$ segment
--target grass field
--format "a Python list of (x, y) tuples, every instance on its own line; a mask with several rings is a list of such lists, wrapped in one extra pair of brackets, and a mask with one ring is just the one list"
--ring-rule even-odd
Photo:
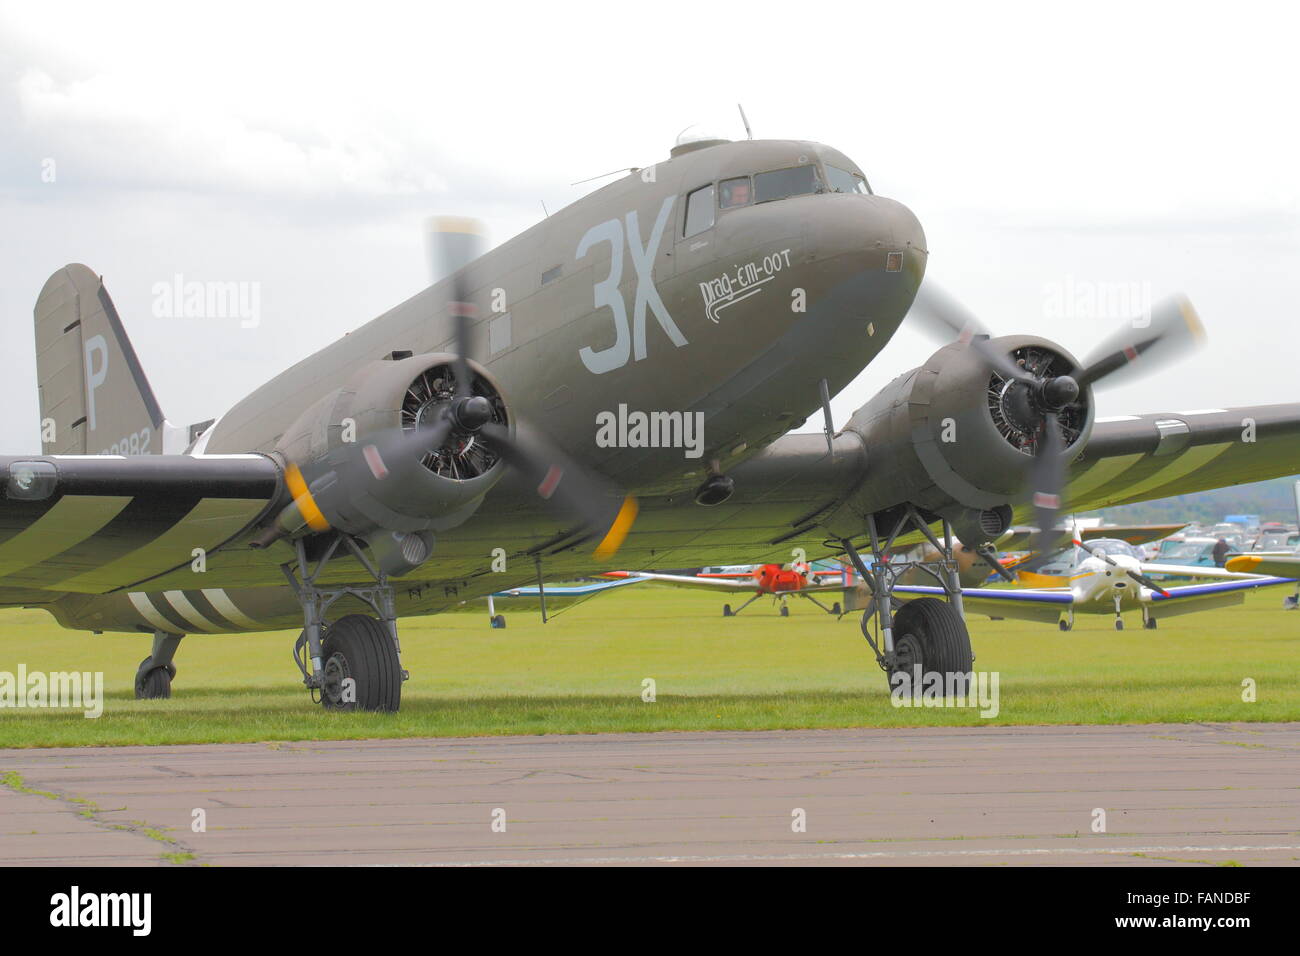
[[(977, 670), (1000, 673), (1000, 714), (985, 720), (976, 709), (892, 707), (885, 681), (860, 634), (856, 615), (837, 621), (803, 601), (792, 602), (791, 617), (781, 619), (767, 601), (757, 601), (739, 618), (722, 619), (720, 596), (644, 585), (587, 602), (541, 625), (535, 613), (510, 613), (506, 630), (491, 630), (484, 612), (407, 620), (402, 623), (403, 664), (411, 671), (400, 714), (336, 714), (311, 704), (290, 658), (293, 633), (186, 638), (177, 656), (178, 674), (170, 701), (134, 701), (134, 668), (148, 652), (147, 638), (63, 631), (42, 611), (0, 610), (0, 671), (103, 671), (107, 698), (101, 718), (85, 720), (80, 711), (0, 709), (0, 747), (186, 743), (421, 736), (824, 727), (1300, 720), (1300, 614), (1279, 609), (1287, 587), (1253, 593), (1241, 607), (1167, 620), (1155, 631), (1143, 631), (1136, 615), (1117, 633), (1107, 617), (1079, 617), (1073, 632), (1061, 633), (1054, 626), (971, 618)], [(1257, 684), (1257, 702), (1242, 702), (1242, 682), (1249, 677)], [(657, 701), (642, 702), (642, 681), (656, 681)]]

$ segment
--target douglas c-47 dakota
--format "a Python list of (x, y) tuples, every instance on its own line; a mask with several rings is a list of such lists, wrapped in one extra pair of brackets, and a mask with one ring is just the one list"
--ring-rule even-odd
[[(874, 594), (868, 631), (881, 668), (965, 673), (973, 662), (951, 543), (988, 544), (1019, 520), (1052, 529), (1064, 501), (1079, 511), (1300, 472), (1300, 404), (1096, 419), (1093, 388), (1168, 358), (1201, 335), (1191, 304), (1174, 296), (1079, 361), (1058, 344), (1027, 334), (993, 337), (924, 279), (929, 250), (920, 222), (903, 203), (874, 194), (861, 167), (839, 150), (807, 141), (704, 141), (678, 144), (665, 161), (623, 176), (483, 255), (467, 223), (447, 223), (440, 244), (454, 267), (446, 278), (271, 379), (204, 427), (176, 428), (165, 420), (101, 278), (84, 265), (68, 265), (51, 275), (34, 308), (43, 454), (0, 458), (0, 605), (45, 608), (66, 628), (151, 635), (153, 648), (137, 670), (137, 696), (168, 697), (181, 636), (301, 628), (295, 651), (304, 684), (327, 708), (398, 710), (403, 683), (398, 618), (435, 613), (548, 575), (565, 579), (612, 570), (748, 562), (785, 564), (796, 547), (813, 559), (847, 553)], [(905, 318), (938, 331), (947, 342), (918, 368), (905, 371), (835, 431), (827, 402), (875, 359)], [(922, 540), (939, 593), (899, 603), (883, 555)], [(601, 421), (652, 422), (656, 435), (597, 442)], [(821, 409), (826, 435), (786, 434)]]

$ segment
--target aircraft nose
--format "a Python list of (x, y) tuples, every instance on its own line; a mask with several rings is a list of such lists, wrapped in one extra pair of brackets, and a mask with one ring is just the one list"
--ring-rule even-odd
[(881, 206), (881, 213), (889, 221), (893, 240), (895, 245), (922, 257), (928, 256), (925, 235), (919, 220), (910, 208), (900, 202), (882, 197), (877, 197)]
[(817, 241), (821, 259), (845, 256), (853, 269), (867, 272), (905, 273), (911, 284), (919, 285), (928, 255), (924, 232), (918, 219), (908, 207), (898, 201), (880, 196), (845, 195), (819, 198), (823, 201), (819, 218)]

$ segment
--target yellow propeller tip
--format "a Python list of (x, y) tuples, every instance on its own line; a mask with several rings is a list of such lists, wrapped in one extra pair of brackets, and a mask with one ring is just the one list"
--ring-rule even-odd
[(285, 471), (285, 480), (292, 497), (308, 527), (315, 531), (324, 531), (330, 528), (329, 523), (316, 503), (298, 466), (291, 461)]
[(437, 216), (428, 220), (429, 226), (433, 232), (448, 233), (460, 233), (481, 236), (486, 235), (486, 229), (483, 223), (471, 217)]
[(639, 505), (635, 498), (628, 496), (624, 500), (620, 509), (607, 533), (596, 548), (594, 553), (595, 557), (601, 560), (607, 560), (617, 553), (627, 537), (639, 511)]

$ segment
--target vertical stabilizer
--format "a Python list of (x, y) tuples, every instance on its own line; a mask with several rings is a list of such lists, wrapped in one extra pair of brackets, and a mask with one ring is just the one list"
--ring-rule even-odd
[(42, 449), (44, 454), (162, 454), (165, 425), (163, 414), (101, 279), (84, 265), (71, 264), (53, 273), (41, 291), (35, 309), (35, 326)]

